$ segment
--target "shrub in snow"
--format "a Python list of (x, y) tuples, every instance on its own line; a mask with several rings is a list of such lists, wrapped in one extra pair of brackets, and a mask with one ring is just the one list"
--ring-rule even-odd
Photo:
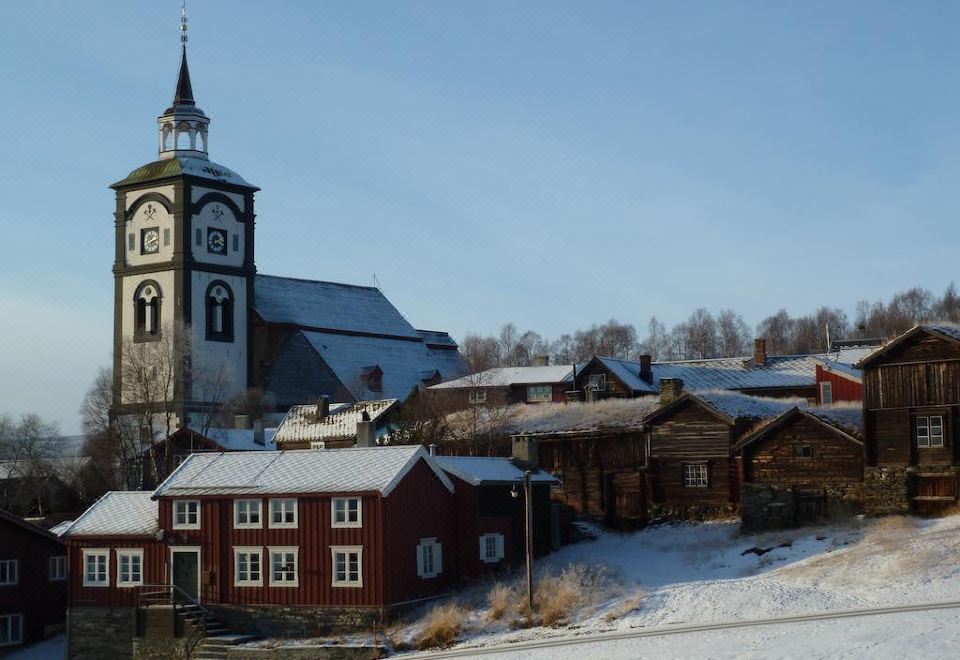
[(427, 615), (424, 625), (417, 642), (417, 646), (421, 650), (436, 648), (445, 648), (453, 644), (460, 629), (461, 624), (466, 615), (465, 610), (456, 603), (451, 603), (433, 607)]
[(488, 595), (489, 605), (488, 617), (490, 621), (495, 621), (502, 618), (516, 598), (516, 593), (513, 588), (498, 582), (490, 590)]

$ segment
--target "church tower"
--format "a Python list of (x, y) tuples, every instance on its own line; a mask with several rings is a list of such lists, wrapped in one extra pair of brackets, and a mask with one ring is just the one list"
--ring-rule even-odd
[(159, 116), (159, 159), (137, 169), (111, 187), (116, 193), (115, 229), (114, 384), (114, 415), (126, 415), (145, 407), (174, 412), (177, 426), (187, 423), (190, 417), (215, 409), (219, 403), (247, 389), (250, 371), (249, 356), (250, 317), (256, 269), (254, 258), (254, 194), (258, 190), (233, 171), (208, 159), (210, 118), (195, 103), (187, 61), (186, 15), (181, 18), (181, 56), (179, 74), (172, 105)]

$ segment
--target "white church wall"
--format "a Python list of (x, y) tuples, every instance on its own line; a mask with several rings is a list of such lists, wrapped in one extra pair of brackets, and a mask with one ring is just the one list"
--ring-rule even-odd
[[(193, 333), (195, 363), (208, 373), (221, 371), (227, 382), (226, 390), (222, 396), (223, 400), (240, 393), (247, 388), (247, 315), (248, 304), (245, 277), (231, 276), (194, 271), (191, 276)], [(206, 340), (206, 304), (205, 295), (209, 286), (213, 281), (221, 281), (229, 286), (234, 296), (234, 342), (212, 341)], [(194, 398), (202, 398), (204, 386), (198, 385), (193, 393)]]
[(225, 196), (232, 200), (242, 211), (246, 211), (245, 206), (245, 201), (244, 196), (239, 194), (216, 189), (198, 186), (192, 187), (191, 202), (195, 203), (206, 194), (214, 192)]
[[(244, 224), (237, 220), (229, 207), (222, 203), (214, 201), (205, 204), (193, 218), (193, 230), (190, 239), (191, 250), (195, 260), (200, 263), (239, 267), (243, 265), (245, 250)], [(226, 247), (225, 254), (212, 253), (208, 248), (208, 237), (210, 228), (220, 229), (226, 232)]]
[[(126, 257), (125, 262), (127, 266), (136, 266), (159, 263), (168, 261), (172, 258), (175, 230), (173, 217), (161, 204), (154, 202), (146, 202), (139, 207), (133, 217), (125, 223), (124, 249)], [(156, 228), (157, 234), (157, 251), (153, 253), (144, 253), (144, 230)], [(127, 196), (128, 207), (148, 191), (138, 191)]]

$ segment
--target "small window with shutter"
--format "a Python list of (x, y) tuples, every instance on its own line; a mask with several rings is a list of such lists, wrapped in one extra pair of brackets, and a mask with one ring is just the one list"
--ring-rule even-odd
[(417, 575), (423, 579), (427, 579), (435, 577), (442, 573), (442, 544), (438, 542), (436, 538), (422, 538), (417, 548)]
[(487, 534), (481, 535), (479, 539), (480, 545), (480, 558), (483, 563), (494, 563), (498, 562), (504, 558), (504, 538), (502, 534), (496, 533)]

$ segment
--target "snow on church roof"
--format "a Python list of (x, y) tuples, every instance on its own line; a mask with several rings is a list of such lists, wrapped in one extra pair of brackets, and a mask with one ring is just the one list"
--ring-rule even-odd
[(153, 496), (247, 495), (380, 492), (386, 497), (419, 460), (423, 459), (449, 491), (453, 493), (453, 485), (423, 448), (419, 444), (389, 447), (283, 451), (273, 452), (236, 452), (191, 454), (157, 489)]
[(320, 330), (341, 331), (412, 338), (422, 342), (422, 337), (390, 302), (378, 288), (264, 275), (257, 274), (256, 278), (254, 309), (266, 322), (288, 324)]
[[(439, 370), (441, 378), (457, 377), (463, 372), (459, 365), (459, 353), (447, 350), (431, 350), (422, 342), (386, 337), (375, 337), (303, 330), (302, 334), (343, 384), (359, 399), (386, 398), (406, 399), (414, 388), (423, 385)], [(382, 372), (380, 391), (372, 391), (361, 377), (363, 368), (378, 366)], [(449, 354), (457, 359), (446, 359), (445, 354)]]

